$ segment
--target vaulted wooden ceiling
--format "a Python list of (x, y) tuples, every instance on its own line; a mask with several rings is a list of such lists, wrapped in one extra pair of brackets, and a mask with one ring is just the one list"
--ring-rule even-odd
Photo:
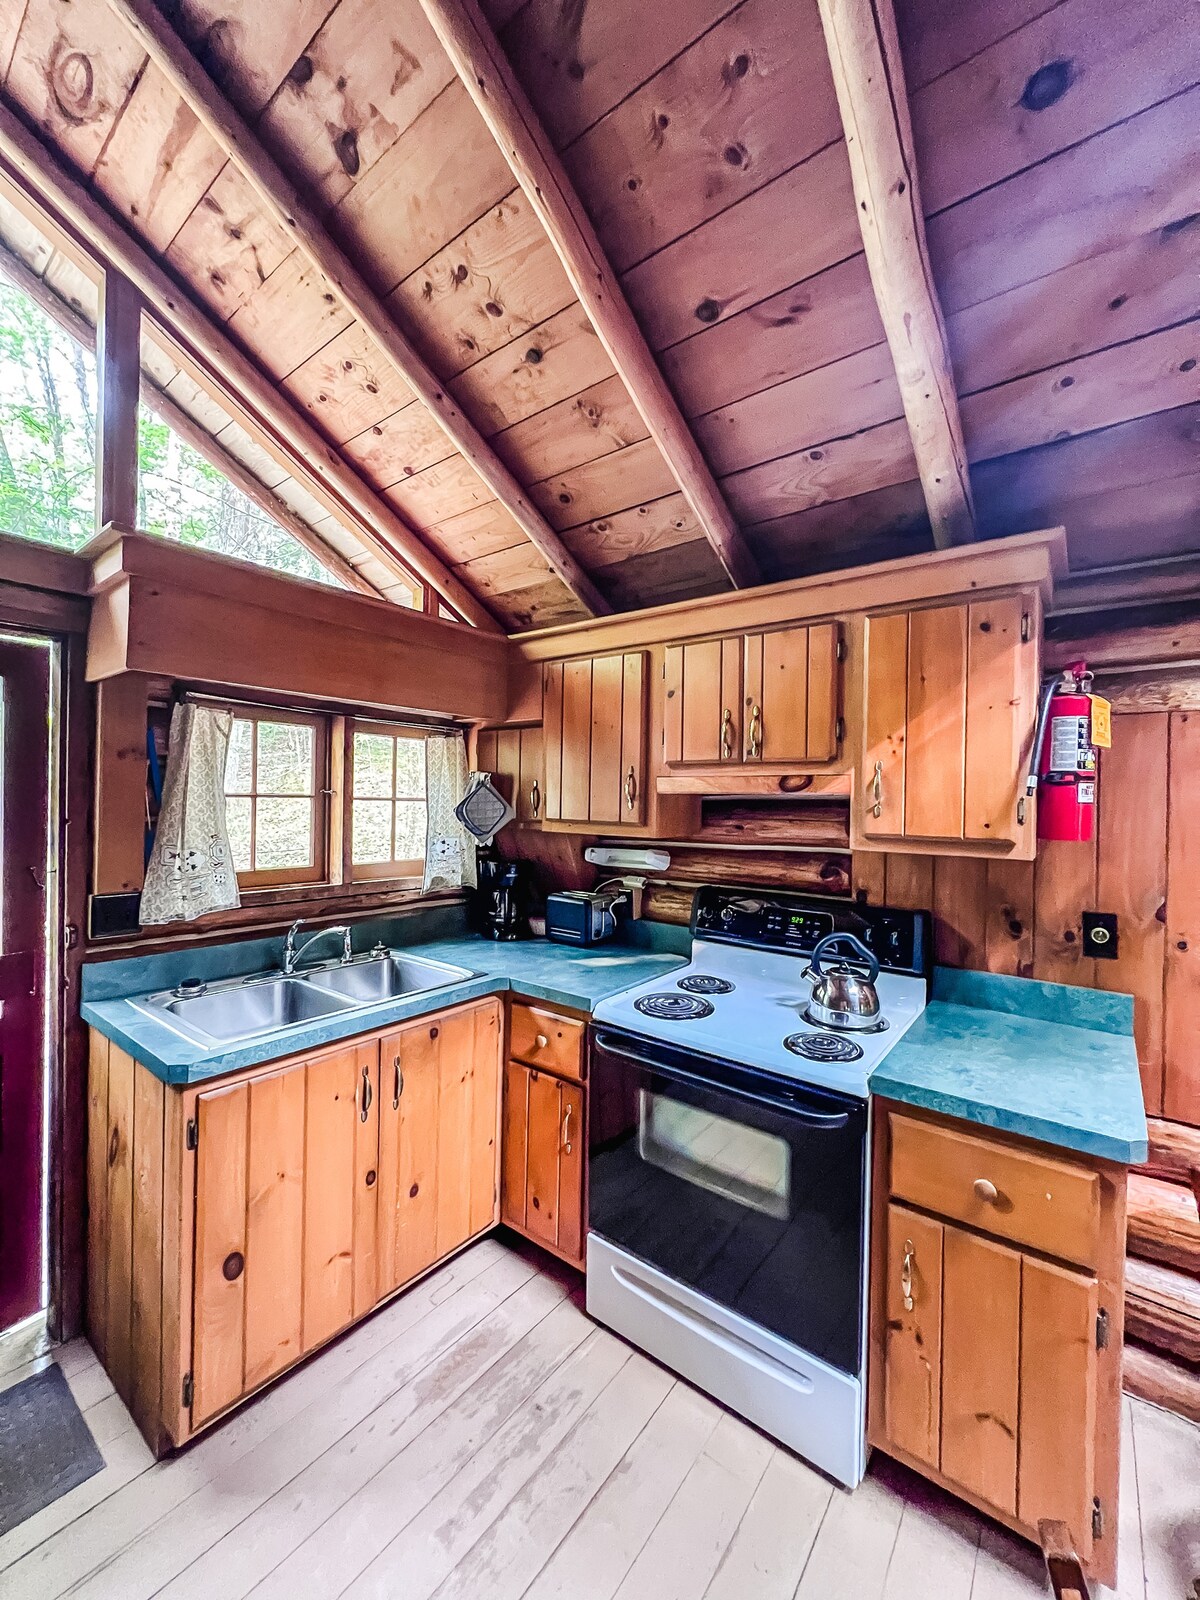
[[(484, 0), (487, 19), (563, 165), (750, 554), (767, 579), (928, 549), (932, 535), (901, 394), (864, 253), (846, 145), (817, 0)], [(932, 280), (945, 321), (981, 537), (1064, 522), (1075, 568), (1200, 548), (1200, 33), (1187, 0), (895, 0)], [(610, 605), (623, 610), (728, 587), (727, 573), (580, 303), (551, 241), (417, 0), (161, 0), (161, 11), (301, 195), (584, 575)], [(569, 620), (584, 610), (522, 526), (347, 307), (346, 300), (182, 98), (108, 0), (0, 0), (0, 73), (5, 101), (78, 173), (508, 629)]]

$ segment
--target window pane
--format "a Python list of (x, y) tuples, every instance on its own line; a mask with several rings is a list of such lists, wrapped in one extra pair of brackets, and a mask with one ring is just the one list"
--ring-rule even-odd
[(391, 798), (393, 791), (393, 771), (392, 764), (394, 741), (390, 736), (363, 733), (359, 732), (354, 735), (353, 760), (354, 794), (363, 796)]
[(235, 871), (244, 872), (251, 870), (251, 799), (233, 798), (226, 801), (226, 819)]
[(424, 800), (426, 793), (425, 758), (425, 740), (401, 737), (396, 740), (396, 793), (398, 797)]
[(391, 801), (357, 800), (353, 804), (352, 859), (355, 864), (370, 864), (385, 863), (392, 859), (392, 805)]
[(258, 753), (257, 792), (261, 794), (312, 794), (315, 787), (313, 780), (314, 752), (313, 728), (295, 723), (258, 722)]
[(273, 870), (310, 866), (313, 858), (313, 805), (310, 799), (259, 799), (256, 804), (255, 870)]
[(254, 724), (246, 719), (234, 718), (228, 749), (225, 773), (225, 790), (227, 794), (250, 794), (252, 786), (252, 743)]
[(425, 802), (398, 802), (396, 809), (396, 830), (395, 859), (401, 861), (423, 859), (425, 854), (427, 822)]

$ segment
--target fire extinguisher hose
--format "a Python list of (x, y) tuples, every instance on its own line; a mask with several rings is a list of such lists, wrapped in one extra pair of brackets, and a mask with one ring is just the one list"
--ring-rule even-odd
[(1060, 680), (1059, 674), (1043, 683), (1029, 770), (1026, 781), (1026, 797), (1030, 798), (1037, 792), (1040, 760), (1048, 722), (1052, 698)]

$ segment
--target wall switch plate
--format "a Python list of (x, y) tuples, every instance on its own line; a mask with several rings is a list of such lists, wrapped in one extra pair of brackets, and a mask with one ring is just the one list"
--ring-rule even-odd
[(1085, 911), (1082, 916), (1082, 943), (1084, 955), (1098, 959), (1117, 959), (1119, 947), (1118, 920), (1116, 914), (1103, 912)]

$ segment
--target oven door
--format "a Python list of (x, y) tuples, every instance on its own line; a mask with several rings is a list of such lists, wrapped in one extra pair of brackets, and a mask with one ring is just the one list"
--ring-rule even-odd
[(741, 1068), (602, 1026), (593, 1029), (589, 1097), (589, 1230), (673, 1279), (849, 1374), (861, 1372), (865, 1178), (868, 1117), (864, 1101)]

